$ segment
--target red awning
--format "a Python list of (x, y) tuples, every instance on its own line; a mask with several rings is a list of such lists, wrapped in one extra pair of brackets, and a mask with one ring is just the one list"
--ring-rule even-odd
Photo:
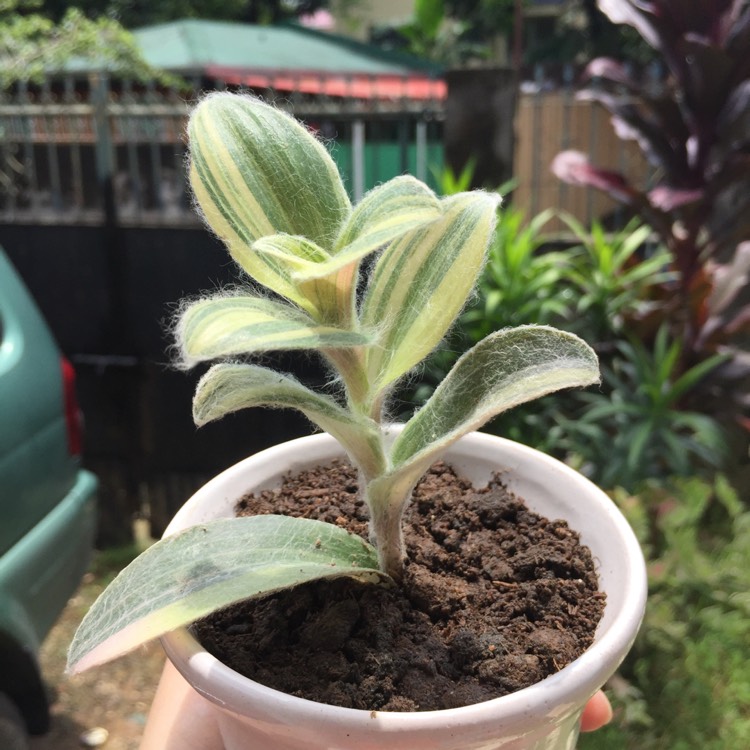
[(251, 71), (210, 65), (205, 71), (208, 76), (231, 85), (241, 85), (253, 88), (268, 88), (281, 91), (346, 98), (374, 100), (443, 100), (447, 94), (445, 81), (417, 75), (400, 76), (396, 75), (334, 74), (327, 72), (303, 71)]

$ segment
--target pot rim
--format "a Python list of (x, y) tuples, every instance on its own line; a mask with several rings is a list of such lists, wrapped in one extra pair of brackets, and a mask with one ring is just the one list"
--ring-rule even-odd
[[(412, 712), (375, 712), (320, 703), (287, 694), (256, 682), (239, 674), (207, 652), (185, 627), (161, 637), (164, 650), (180, 672), (202, 695), (221, 707), (240, 714), (252, 703), (256, 714), (265, 709), (319, 721), (322, 714), (350, 728), (371, 726), (375, 716), (382, 730), (422, 729), (435, 723), (436, 718), (455, 727), (503, 717), (503, 724), (510, 729), (538, 712), (541, 704), (546, 712), (556, 705), (561, 716), (575, 704), (582, 704), (601, 686), (623, 659), (633, 642), (644, 613), (647, 593), (646, 567), (639, 544), (630, 526), (611, 499), (593, 483), (560, 461), (525, 445), (496, 436), (483, 433), (471, 433), (460, 440), (479, 441), (476, 445), (494, 443), (525, 458), (537, 461), (572, 480), (584, 490), (594, 511), (615, 529), (625, 553), (621, 571), (625, 579), (625, 592), (620, 611), (606, 627), (599, 624), (593, 643), (583, 654), (558, 672), (533, 685), (510, 694), (472, 705), (440, 710)], [(258, 460), (278, 463), (282, 457), (311, 455), (303, 460), (308, 465), (321, 460), (323, 452), (331, 459), (330, 448), (342, 450), (336, 440), (324, 432), (276, 445), (241, 461), (216, 476), (193, 495), (175, 516), (165, 532), (165, 536), (184, 528), (191, 509), (216, 490), (232, 475), (241, 475)], [(246, 693), (246, 700), (238, 702), (231, 697), (238, 688)], [(213, 683), (210, 689), (203, 686), (206, 681)]]

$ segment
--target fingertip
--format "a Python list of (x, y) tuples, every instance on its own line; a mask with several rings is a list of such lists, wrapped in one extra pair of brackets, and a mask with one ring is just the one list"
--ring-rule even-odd
[(600, 690), (591, 698), (584, 708), (581, 719), (581, 731), (586, 732), (595, 731), (608, 724), (611, 720), (613, 715), (613, 711), (609, 700), (605, 694)]

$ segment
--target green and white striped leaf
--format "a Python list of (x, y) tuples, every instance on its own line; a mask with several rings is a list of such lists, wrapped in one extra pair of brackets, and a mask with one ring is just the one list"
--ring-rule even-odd
[(158, 637), (236, 602), (260, 596), (307, 581), (323, 578), (351, 576), (374, 582), (385, 580), (378, 571), (375, 551), (362, 539), (335, 526), (312, 520), (271, 515), (215, 520), (158, 541), (124, 569), (97, 600), (84, 618), (69, 649), (68, 672), (78, 673), (128, 652)]
[(425, 184), (409, 175), (404, 175), (392, 179), (368, 192), (357, 205), (347, 221), (342, 227), (333, 251), (334, 256), (352, 259), (360, 259), (385, 245), (406, 231), (439, 218), (442, 213), (440, 200)]
[(194, 303), (185, 310), (180, 319), (176, 331), (176, 337), (187, 365), (207, 360), (266, 351), (302, 349), (340, 348), (361, 346), (370, 342), (370, 338), (363, 334), (318, 324), (306, 314), (284, 303), (252, 296), (235, 295), (207, 298)]
[[(311, 262), (299, 262), (289, 265), (292, 283), (315, 310), (303, 305), (317, 320), (329, 322), (345, 327), (349, 326), (354, 317), (359, 266), (361, 260), (408, 230), (439, 218), (441, 214), (440, 202), (433, 192), (422, 183), (411, 176), (402, 176), (393, 179), (369, 192), (358, 205), (344, 226), (331, 256), (323, 257), (319, 252), (315, 258), (310, 252), (307, 257)], [(262, 252), (274, 247), (262, 239), (253, 248)]]
[(599, 382), (598, 360), (593, 350), (577, 336), (546, 326), (524, 326), (493, 333), (477, 344), (460, 358), (420, 411), (411, 418), (394, 442), (391, 451), (392, 471), (371, 483), (369, 489), (373, 517), (394, 514), (399, 517), (416, 482), (447, 447), (464, 435), (480, 427), (495, 416), (511, 408), (564, 388), (581, 387)]
[(394, 467), (419, 458), (427, 453), (433, 454), (502, 412), (561, 389), (586, 386), (599, 382), (598, 358), (592, 348), (577, 336), (546, 326), (521, 326), (492, 333), (462, 355), (420, 411), (412, 417), (394, 443), (392, 453)]
[(353, 318), (355, 287), (352, 268), (320, 274), (319, 269), (331, 261), (331, 256), (319, 246), (303, 237), (280, 234), (262, 238), (253, 244), (253, 251), (284, 267), (287, 279), (295, 288), (294, 300), (317, 321), (330, 323), (343, 327), (350, 327)]
[(355, 261), (338, 267), (323, 275), (318, 272), (320, 267), (328, 264), (320, 264), (314, 273), (295, 273), (293, 278), (300, 291), (310, 303), (316, 307), (316, 320), (346, 328), (352, 327), (356, 316), (356, 298), (359, 262)]
[(311, 270), (331, 259), (331, 255), (321, 247), (305, 237), (285, 234), (275, 234), (261, 238), (252, 244), (252, 250), (259, 254), (271, 257), (289, 268), (289, 274), (304, 272)]
[(293, 378), (259, 366), (238, 364), (217, 364), (210, 368), (199, 381), (193, 401), (193, 416), (195, 423), (199, 426), (241, 409), (254, 407), (293, 408), (302, 412), (313, 422), (340, 442), (351, 458), (368, 477), (384, 472), (385, 462), (380, 433), (377, 423), (362, 415), (356, 415), (342, 407), (330, 397), (313, 392)]
[(300, 305), (318, 321), (334, 324), (345, 328), (352, 325), (356, 304), (356, 287), (358, 262), (340, 263), (338, 259), (305, 238), (286, 235), (275, 235), (259, 239), (252, 247), (259, 254), (273, 257), (288, 269), (290, 283), (294, 285), (298, 296), (303, 300)]
[(190, 180), (196, 199), (208, 224), (227, 245), (232, 256), (248, 274), (262, 284), (294, 301), (294, 286), (289, 283), (286, 269), (267, 256), (259, 256), (251, 250), (252, 243), (264, 236), (281, 233), (303, 236), (324, 248), (332, 247), (341, 226), (351, 212), (351, 205), (335, 164), (324, 146), (308, 131), (289, 115), (251, 97), (218, 92), (205, 98), (193, 111), (188, 126), (190, 149)]
[(362, 318), (364, 325), (380, 331), (379, 346), (373, 348), (368, 363), (368, 373), (376, 391), (380, 391), (406, 373), (428, 355), (442, 339), (463, 307), (474, 286), (483, 266), (489, 241), (494, 228), (499, 196), (480, 192), (458, 194), (443, 200), (444, 213), (441, 218), (411, 231), (395, 240), (382, 254), (375, 268), (363, 303)]

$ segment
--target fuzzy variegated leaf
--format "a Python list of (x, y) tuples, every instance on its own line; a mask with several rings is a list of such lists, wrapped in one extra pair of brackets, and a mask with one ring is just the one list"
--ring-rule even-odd
[(275, 234), (261, 238), (252, 244), (252, 250), (256, 253), (274, 258), (288, 268), (290, 276), (295, 273), (306, 272), (313, 269), (331, 259), (330, 253), (305, 237), (285, 234)]
[(255, 242), (252, 248), (255, 253), (283, 267), (287, 279), (295, 288), (294, 300), (318, 322), (325, 322), (347, 327), (351, 324), (354, 301), (354, 287), (351, 280), (352, 274), (320, 273), (319, 269), (331, 261), (331, 256), (323, 249), (304, 237), (279, 234), (262, 238)]
[(226, 242), (232, 256), (249, 275), (269, 288), (296, 302), (294, 285), (289, 282), (285, 267), (268, 256), (260, 256), (251, 251), (252, 243), (262, 237), (279, 233), (304, 236), (324, 248), (331, 248), (341, 225), (352, 209), (336, 166), (323, 145), (292, 117), (254, 98), (219, 92), (205, 98), (194, 110), (188, 126), (190, 145), (190, 179), (193, 190), (206, 221), (218, 236)]
[(321, 322), (327, 323), (344, 328), (351, 328), (356, 315), (356, 297), (359, 262), (355, 261), (338, 267), (323, 276), (319, 272), (320, 268), (315, 269), (313, 273), (301, 272), (294, 274), (293, 278), (300, 291), (310, 303), (316, 307), (316, 318)]
[(321, 263), (297, 269), (294, 276), (298, 280), (313, 279), (332, 275), (351, 265), (358, 264), (362, 259), (380, 249), (396, 238), (410, 230), (438, 219), (442, 213), (440, 201), (429, 188), (411, 176), (405, 175), (393, 179), (369, 192), (357, 206), (345, 225), (330, 258)]
[(392, 179), (370, 191), (357, 205), (347, 221), (342, 227), (333, 252), (336, 256), (341, 255), (353, 259), (360, 259), (383, 246), (408, 230), (439, 218), (442, 212), (439, 198), (424, 183), (408, 175), (403, 175)]
[(324, 322), (346, 328), (350, 326), (354, 317), (358, 262), (341, 263), (337, 257), (330, 256), (326, 251), (305, 238), (286, 235), (274, 235), (257, 240), (252, 249), (261, 255), (272, 257), (288, 270), (290, 283), (294, 285), (298, 297), (304, 301), (299, 304), (319, 322)]
[(279, 350), (341, 348), (360, 346), (369, 343), (367, 335), (318, 324), (306, 314), (284, 303), (252, 296), (235, 295), (214, 297), (201, 300), (190, 305), (181, 316), (176, 331), (176, 337), (186, 364), (190, 365), (201, 361), (250, 353)]
[(546, 326), (521, 326), (492, 333), (462, 355), (419, 412), (412, 417), (394, 443), (392, 451), (393, 463), (395, 467), (426, 457), (427, 461), (461, 436), (480, 427), (493, 417), (506, 410), (564, 388), (587, 386), (599, 382), (599, 369), (597, 356), (591, 347), (575, 335)]
[(395, 238), (411, 229), (439, 218), (441, 212), (440, 201), (429, 188), (411, 176), (400, 176), (370, 191), (358, 205), (344, 226), (331, 256), (318, 262), (297, 264), (290, 278), (304, 297), (317, 308), (316, 319), (346, 327), (350, 325), (354, 315), (360, 260), (380, 249)]
[(499, 195), (477, 192), (455, 195), (443, 201), (443, 216), (396, 239), (382, 254), (376, 266), (364, 299), (362, 317), (364, 325), (380, 331), (379, 346), (372, 350), (368, 363), (369, 378), (379, 392), (403, 375), (428, 355), (441, 340), (463, 307), (475, 284), (484, 264), (487, 247), (495, 225)]
[(157, 542), (125, 568), (96, 601), (84, 618), (69, 649), (68, 672), (77, 673), (126, 653), (151, 640), (236, 602), (260, 596), (307, 581), (323, 578), (351, 576), (370, 581), (382, 581), (374, 550), (362, 539), (336, 526), (308, 519), (265, 515), (252, 517), (222, 519), (193, 527)]
[(218, 364), (209, 369), (198, 383), (193, 402), (193, 416), (195, 423), (199, 426), (238, 410), (253, 407), (292, 408), (302, 412), (313, 422), (340, 442), (355, 463), (364, 471), (367, 477), (384, 472), (385, 462), (378, 425), (367, 417), (355, 414), (343, 408), (330, 397), (313, 392), (293, 378), (259, 366), (238, 364)]

